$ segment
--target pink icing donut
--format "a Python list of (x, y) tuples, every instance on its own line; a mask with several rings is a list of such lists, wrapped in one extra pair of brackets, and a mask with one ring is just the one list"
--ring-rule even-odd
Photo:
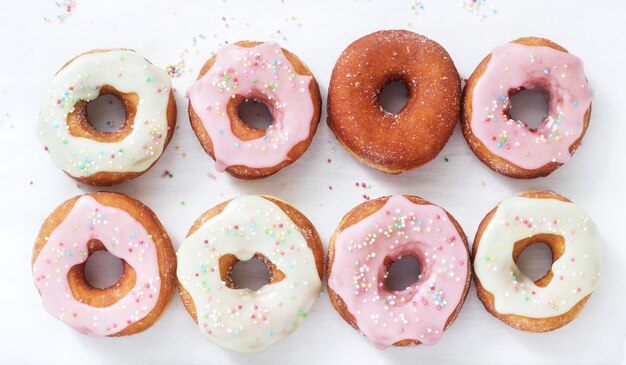
[[(357, 329), (381, 350), (389, 346), (434, 345), (457, 316), (467, 296), (470, 278), (467, 239), (461, 228), (451, 215), (442, 208), (415, 196), (391, 196), (369, 201), (356, 207), (345, 216), (331, 239), (328, 256), (327, 279), (329, 295), (334, 307), (347, 322)], [(402, 291), (392, 291), (384, 284), (388, 274), (388, 267), (394, 262), (407, 255), (414, 256), (420, 263), (421, 273), (417, 281)]]
[[(582, 61), (557, 44), (543, 38), (522, 38), (505, 45), (497, 47), (479, 65), (466, 84), (464, 92), (464, 111), (462, 121), (464, 135), (473, 152), (488, 166), (501, 174), (516, 178), (531, 178), (546, 176), (568, 160), (580, 143), (589, 122), (593, 94), (585, 77)], [(547, 115), (538, 128), (534, 129), (510, 116), (510, 97), (523, 89), (539, 90), (545, 93), (549, 102)]]
[[(74, 197), (59, 206), (43, 224), (33, 250), (32, 268), (34, 280), (46, 310), (53, 316), (82, 333), (95, 336), (118, 336), (134, 334), (150, 327), (161, 315), (170, 303), (175, 287), (176, 258), (170, 239), (153, 212), (140, 202), (122, 194), (101, 192)], [(93, 288), (84, 277), (84, 265), (91, 253), (105, 250), (123, 261), (124, 273), (118, 282), (107, 288)]]
[[(190, 120), (193, 128), (204, 149), (216, 162), (216, 169), (221, 172), (226, 171), (237, 178), (250, 179), (266, 177), (292, 163), (306, 151), (316, 130), (320, 118), (321, 98), (318, 85), (309, 69), (296, 56), (272, 42), (265, 43), (244, 41), (223, 46), (216, 55), (207, 61), (200, 72), (198, 79), (188, 91)], [(240, 103), (249, 99), (264, 102), (273, 115), (273, 123), (265, 130), (257, 129), (245, 123), (238, 114)]]

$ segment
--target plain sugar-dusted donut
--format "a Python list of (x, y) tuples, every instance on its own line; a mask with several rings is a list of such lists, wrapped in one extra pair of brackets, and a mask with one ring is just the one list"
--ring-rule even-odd
[[(460, 79), (456, 68), (448, 53), (442, 46), (426, 37), (405, 30), (387, 30), (376, 32), (358, 39), (347, 47), (337, 61), (332, 73), (328, 94), (328, 124), (341, 144), (360, 161), (376, 169), (393, 174), (416, 168), (434, 159), (443, 148), (452, 134), (458, 119), (460, 108)], [(379, 102), (379, 96), (382, 89), (392, 81), (404, 81), (409, 91), (409, 101), (399, 113), (389, 113), (382, 108)]]
[[(593, 93), (587, 82), (581, 60), (554, 42), (541, 38), (528, 37), (519, 39), (494, 49), (478, 66), (467, 82), (464, 91), (464, 110), (462, 114), (462, 128), (466, 141), (476, 156), (491, 169), (509, 177), (526, 179), (546, 176), (569, 160), (581, 142), (589, 123)], [(537, 129), (531, 128), (522, 122), (511, 118), (509, 113), (511, 96), (524, 89), (542, 91), (548, 99), (548, 113)]]
[[(377, 199), (363, 203), (352, 210), (343, 218), (330, 241), (327, 263), (327, 280), (329, 296), (333, 305), (343, 319), (357, 329), (380, 349), (392, 346), (432, 345), (439, 341), (445, 330), (452, 324), (464, 303), (470, 284), (469, 254), (466, 236), (454, 218), (442, 208), (415, 196), (392, 196)], [(420, 262), (421, 273), (417, 281), (402, 291), (391, 291), (385, 284), (388, 267), (394, 262), (408, 255), (413, 256)]]
[[(57, 72), (48, 88), (39, 119), (38, 132), (39, 141), (49, 153), (54, 164), (69, 176), (83, 183), (102, 186), (117, 184), (143, 174), (155, 164), (172, 137), (176, 122), (176, 106), (171, 86), (171, 79), (164, 70), (152, 64), (133, 51), (124, 49), (106, 50), (99, 49), (84, 53), (71, 60)], [(87, 112), (87, 103), (106, 93), (119, 99), (125, 111), (125, 121), (119, 130), (111, 132), (100, 132), (90, 124)]]
[[(46, 310), (54, 317), (83, 333), (95, 336), (121, 336), (134, 334), (146, 330), (158, 320), (170, 303), (175, 289), (176, 256), (169, 237), (154, 213), (140, 202), (120, 193), (99, 192), (77, 196), (61, 204), (46, 220), (42, 226), (33, 248), (32, 265), (33, 276)], [(84, 274), (85, 263), (92, 253), (104, 250), (123, 261), (124, 272), (119, 281), (107, 288), (95, 288), (88, 283)]]

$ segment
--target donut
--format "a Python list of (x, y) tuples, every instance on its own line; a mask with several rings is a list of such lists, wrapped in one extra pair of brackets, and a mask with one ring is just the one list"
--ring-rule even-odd
[[(542, 38), (529, 37), (518, 39), (494, 49), (478, 66), (466, 83), (464, 90), (463, 112), (461, 118), (463, 134), (472, 151), (486, 165), (500, 174), (514, 178), (527, 179), (546, 176), (569, 160), (581, 142), (589, 123), (593, 94), (587, 82), (581, 60), (556, 43)], [(548, 101), (548, 110), (544, 119), (536, 129), (510, 117), (510, 97), (523, 90), (538, 90), (544, 93)]]
[[(579, 315), (588, 299), (600, 282), (601, 244), (598, 230), (593, 222), (582, 209), (564, 197), (549, 191), (528, 191), (503, 200), (483, 219), (478, 229), (472, 249), (473, 271), (478, 296), (488, 312), (509, 326), (526, 332), (545, 332), (557, 329), (569, 323)], [(553, 263), (550, 270), (543, 277), (534, 281), (526, 276), (515, 263), (524, 249), (535, 243), (544, 243), (550, 248)]]
[[(190, 122), (203, 148), (215, 160), (217, 172), (225, 172), (239, 179), (256, 179), (269, 176), (296, 161), (308, 149), (320, 119), (321, 97), (318, 85), (310, 70), (299, 58), (276, 43), (266, 42), (241, 41), (234, 44), (226, 44), (204, 64), (196, 81), (188, 91)], [(246, 100), (254, 100), (266, 104), (273, 117), (273, 124), (264, 130), (255, 128), (245, 123), (239, 116), (239, 106)]]
[[(97, 49), (82, 54), (69, 61), (57, 72), (47, 90), (38, 124), (38, 137), (54, 164), (72, 178), (86, 184), (102, 186), (114, 185), (141, 175), (154, 165), (171, 139), (176, 123), (176, 106), (171, 86), (171, 79), (163, 69), (153, 65), (132, 50), (120, 49), (109, 50)], [(87, 111), (87, 104), (101, 95), (111, 95), (119, 99), (125, 111), (125, 121), (119, 130), (111, 132), (102, 132), (95, 129), (90, 123)]]
[[(154, 213), (140, 202), (121, 193), (97, 192), (77, 196), (61, 204), (44, 222), (34, 245), (32, 257), (32, 269), (34, 280), (46, 310), (54, 317), (82, 333), (94, 336), (122, 336), (136, 334), (149, 328), (161, 317), (171, 301), (175, 287), (176, 256), (170, 238)], [(123, 273), (118, 282), (106, 288), (96, 288), (89, 284), (84, 275), (85, 264), (90, 255), (99, 251), (106, 251), (123, 261)]]
[[(362, 203), (345, 215), (330, 240), (326, 271), (328, 291), (332, 304), (343, 319), (359, 331), (379, 349), (395, 346), (433, 345), (438, 342), (444, 332), (454, 321), (466, 298), (470, 283), (469, 256), (467, 238), (457, 221), (444, 209), (418, 197), (397, 195), (384, 197)], [(412, 256), (420, 262), (421, 272), (417, 281), (404, 290), (396, 291), (389, 289), (385, 283), (390, 265), (405, 256)]]
[[(327, 110), (328, 114), (327, 123), (340, 143), (358, 160), (367, 165), (387, 173), (396, 174), (421, 166), (435, 158), (442, 149), (452, 134), (460, 113), (460, 77), (450, 56), (442, 46), (426, 37), (405, 30), (386, 30), (373, 33), (356, 40), (343, 51), (333, 69), (328, 92)], [(404, 82), (410, 94), (407, 103), (398, 113), (389, 113), (380, 106), (379, 97), (383, 87), (394, 81)]]
[[(226, 349), (244, 353), (263, 351), (276, 342), (288, 336), (296, 330), (308, 316), (309, 311), (321, 293), (321, 283), (324, 253), (320, 238), (315, 228), (305, 216), (289, 204), (270, 196), (243, 196), (222, 203), (206, 211), (193, 225), (177, 253), (179, 263), (177, 273), (180, 294), (185, 307), (206, 339)], [(270, 274), (269, 282), (256, 291), (245, 288), (238, 288), (231, 275), (234, 264), (241, 260), (259, 259), (266, 265)]]

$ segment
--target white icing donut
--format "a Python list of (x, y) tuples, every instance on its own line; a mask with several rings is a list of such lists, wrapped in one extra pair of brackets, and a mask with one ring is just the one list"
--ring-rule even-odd
[[(164, 70), (153, 65), (132, 50), (112, 50), (80, 55), (69, 63), (55, 75), (48, 89), (40, 115), (38, 130), (39, 141), (47, 150), (56, 166), (75, 178), (89, 177), (99, 172), (144, 172), (160, 157), (169, 133), (173, 132), (168, 129), (167, 110), (171, 86), (171, 79)], [(79, 101), (92, 101), (100, 95), (100, 87), (107, 85), (123, 93), (133, 93), (138, 95), (137, 109), (132, 126), (132, 130), (124, 139), (114, 142), (99, 142), (93, 139), (73, 136), (67, 122), (68, 115)]]
[[(567, 312), (580, 301), (595, 290), (600, 282), (601, 244), (597, 228), (591, 219), (575, 204), (554, 199), (531, 198), (516, 196), (505, 199), (500, 203), (481, 236), (474, 260), (474, 271), (484, 289), (493, 295), (495, 308), (498, 313), (516, 315), (531, 318), (548, 318), (558, 316)], [(564, 253), (552, 265), (553, 279), (544, 287), (539, 287), (519, 269), (513, 259), (513, 249), (516, 242), (540, 234), (548, 234), (560, 236), (564, 239)]]
[[(277, 204), (258, 196), (244, 196), (230, 201), (221, 213), (209, 219), (185, 240), (178, 251), (178, 263), (177, 274), (180, 284), (191, 296), (195, 305), (199, 329), (206, 338), (216, 344), (228, 349), (241, 352), (254, 352), (261, 351), (292, 333), (307, 316), (310, 309), (321, 293), (321, 280), (316, 267), (315, 257), (305, 238), (296, 225)], [(266, 285), (256, 291), (229, 288), (221, 278), (219, 258), (231, 254), (240, 260), (249, 260), (258, 252), (271, 261), (286, 276), (280, 281)]]

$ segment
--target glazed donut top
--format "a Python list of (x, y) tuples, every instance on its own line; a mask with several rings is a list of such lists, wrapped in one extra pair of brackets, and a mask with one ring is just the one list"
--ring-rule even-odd
[[(321, 280), (317, 269), (314, 255), (296, 224), (273, 202), (258, 196), (245, 196), (231, 200), (221, 213), (208, 220), (184, 241), (178, 252), (178, 266), (177, 273), (180, 283), (193, 299), (197, 312), (197, 320), (200, 331), (209, 340), (223, 347), (240, 352), (254, 352), (261, 351), (292, 333), (307, 316), (309, 310), (321, 293)], [(262, 254), (286, 275), (282, 280), (262, 287), (255, 292), (248, 289), (234, 289), (227, 287), (221, 277), (219, 260), (223, 255), (231, 254), (242, 260), (250, 260), (257, 253)]]
[[(442, 335), (449, 317), (455, 313), (457, 305), (462, 300), (469, 277), (467, 249), (455, 226), (449, 219), (445, 210), (435, 205), (415, 204), (403, 196), (391, 196), (382, 208), (360, 221), (339, 232), (335, 239), (334, 259), (328, 282), (329, 287), (341, 297), (350, 312), (355, 318), (359, 330), (379, 348), (383, 349), (405, 339), (416, 339), (426, 345), (434, 345)], [(420, 261), (422, 272), (417, 282), (402, 291), (391, 291), (384, 285), (387, 269), (386, 261), (395, 261), (406, 255), (413, 255)]]
[[(141, 224), (126, 211), (103, 205), (91, 196), (85, 195), (78, 199), (67, 216), (53, 231), (33, 264), (33, 275), (45, 308), (51, 315), (83, 333), (98, 336), (109, 336), (121, 331), (150, 313), (155, 306), (161, 290), (157, 251), (151, 236)], [(130, 292), (108, 307), (93, 307), (79, 301), (75, 298), (68, 280), (68, 272), (75, 266), (86, 262), (88, 255), (88, 242), (92, 240), (100, 240), (110, 254), (123, 260), (135, 269), (136, 277), (135, 286)]]
[[(489, 223), (483, 231), (474, 260), (474, 271), (482, 286), (494, 296), (494, 307), (500, 313), (535, 318), (548, 318), (566, 313), (581, 300), (595, 290), (600, 283), (601, 245), (597, 228), (583, 210), (573, 203), (550, 199), (529, 198), (516, 196), (508, 198), (500, 203)], [(554, 234), (564, 238), (564, 253), (552, 265), (553, 279), (544, 287), (539, 287), (519, 269), (513, 260), (512, 253), (515, 242), (541, 233)]]
[[(544, 46), (529, 46), (516, 43), (509, 43), (493, 49), (488, 65), (474, 87), (472, 95), (472, 114), (470, 125), (473, 133), (491, 153), (525, 169), (537, 169), (551, 162), (565, 163), (571, 156), (570, 146), (576, 142), (584, 132), (584, 117), (591, 104), (592, 92), (585, 77), (582, 61), (572, 54)], [(539, 89), (547, 93), (549, 98), (549, 107), (546, 118), (535, 131), (523, 123), (509, 117), (506, 111), (510, 108), (509, 91), (521, 89)]]
[[(294, 146), (308, 138), (314, 109), (309, 87), (312, 77), (297, 74), (277, 43), (267, 42), (248, 48), (232, 44), (225, 45), (218, 51), (215, 63), (189, 90), (188, 95), (192, 108), (201, 120), (212, 141), (217, 170), (223, 172), (229, 166), (240, 165), (256, 168), (272, 167), (289, 158), (288, 153)], [(273, 122), (263, 137), (251, 140), (242, 140), (233, 133), (226, 109), (229, 101), (236, 95), (267, 102), (272, 112)]]
[[(87, 177), (100, 172), (142, 172), (149, 168), (162, 153), (168, 132), (167, 112), (171, 83), (170, 78), (164, 70), (153, 65), (132, 50), (113, 50), (80, 55), (69, 63), (55, 75), (46, 93), (46, 97), (40, 115), (38, 129), (39, 140), (49, 153), (55, 165), (74, 177)], [(102, 142), (72, 135), (67, 124), (67, 117), (79, 101), (90, 101), (99, 97), (100, 87), (108, 85), (123, 93), (135, 93), (138, 97), (137, 109), (132, 126), (132, 131), (124, 139), (113, 142)]]

